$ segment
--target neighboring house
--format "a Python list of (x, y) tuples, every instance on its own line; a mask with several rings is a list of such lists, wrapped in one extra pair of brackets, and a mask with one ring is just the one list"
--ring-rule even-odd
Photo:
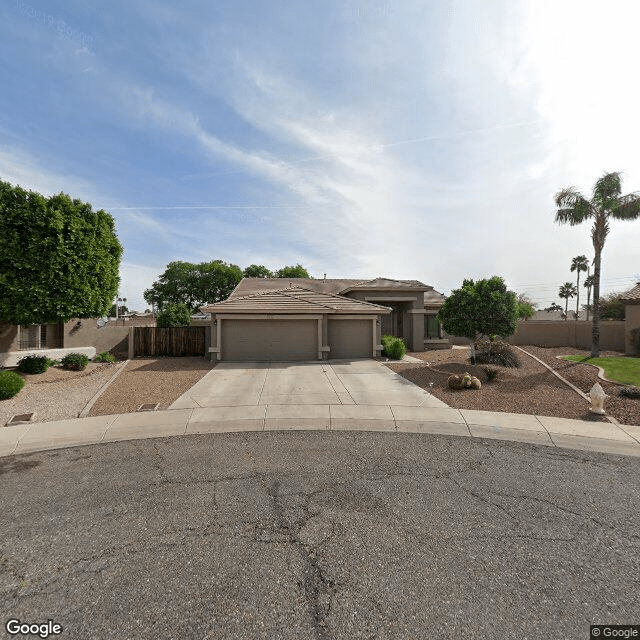
[(443, 337), (436, 315), (445, 298), (431, 287), (420, 282), (378, 278), (370, 280), (344, 279), (278, 278), (244, 278), (225, 301), (202, 306), (200, 311), (211, 314), (211, 345), (212, 359), (237, 361), (302, 360), (337, 358), (363, 358), (379, 356), (382, 348), (380, 343), (381, 335), (389, 334), (403, 338), (409, 350), (419, 351), (450, 346)]
[(622, 295), (620, 300), (625, 306), (625, 354), (635, 356), (640, 355), (640, 281), (632, 289)]
[(105, 323), (96, 319), (74, 319), (66, 323), (24, 326), (9, 325), (0, 323), (0, 366), (14, 367), (21, 358), (28, 354), (46, 355), (52, 359), (59, 359), (72, 352), (83, 353), (92, 359), (98, 353), (106, 351), (126, 354), (129, 326), (155, 325), (155, 319), (150, 317), (127, 317), (116, 320), (112, 317)]

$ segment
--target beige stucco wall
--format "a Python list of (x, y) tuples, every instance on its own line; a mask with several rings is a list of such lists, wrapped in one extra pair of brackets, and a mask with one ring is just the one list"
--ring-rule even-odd
[[(403, 338), (409, 350), (414, 351), (424, 351), (424, 317), (422, 313), (424, 309), (424, 292), (411, 290), (397, 290), (358, 290), (349, 292), (344, 296), (385, 306), (385, 298), (391, 300), (395, 298), (406, 298), (407, 307), (402, 314)], [(420, 314), (414, 314), (413, 311), (420, 311)], [(395, 302), (403, 302), (403, 300), (395, 300)]]
[[(509, 343), (517, 345), (532, 345), (550, 347), (573, 347), (585, 349), (591, 349), (592, 322), (584, 321), (519, 321), (516, 333), (508, 339)], [(601, 321), (600, 326), (600, 348), (606, 350), (625, 351), (625, 321)], [(451, 340), (452, 344), (461, 345), (469, 344), (471, 340), (461, 337), (445, 335)]]
[[(64, 347), (68, 348), (92, 346), (96, 348), (96, 353), (109, 352), (126, 357), (128, 352), (128, 344), (129, 324), (120, 324), (116, 326), (109, 321), (104, 327), (98, 327), (96, 319), (83, 319), (79, 321), (74, 319), (64, 325)], [(80, 321), (81, 325), (77, 326)]]
[(625, 353), (628, 355), (636, 356), (640, 355), (640, 304), (627, 304), (625, 307)]
[(19, 350), (19, 343), (18, 328), (16, 325), (0, 324), (0, 353), (4, 353)]

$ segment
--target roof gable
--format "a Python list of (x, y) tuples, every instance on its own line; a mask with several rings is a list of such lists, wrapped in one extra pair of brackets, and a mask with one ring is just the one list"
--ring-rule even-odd
[(323, 293), (297, 286), (242, 296), (231, 297), (224, 301), (200, 307), (203, 312), (210, 313), (297, 313), (366, 314), (385, 314), (390, 313), (390, 308), (371, 303), (344, 297), (339, 295)]
[(640, 282), (638, 282), (635, 287), (628, 291), (623, 294), (620, 299), (622, 303), (633, 304), (640, 304)]

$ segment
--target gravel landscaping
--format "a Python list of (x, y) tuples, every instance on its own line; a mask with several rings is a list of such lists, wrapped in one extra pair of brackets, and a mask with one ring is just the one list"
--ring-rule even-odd
[(129, 361), (123, 371), (99, 398), (90, 411), (89, 416), (117, 414), (135, 412), (144, 404), (158, 404), (158, 410), (165, 409), (213, 368), (215, 364), (201, 357), (169, 357), (165, 358), (142, 358)]
[(52, 366), (43, 374), (26, 374), (15, 371), (25, 379), (25, 387), (12, 399), (0, 400), (0, 427), (4, 426), (13, 416), (29, 413), (36, 413), (32, 422), (42, 422), (59, 420), (77, 417), (91, 399), (108, 381), (115, 371), (116, 366), (103, 363), (89, 363), (84, 371), (70, 371), (58, 366)]
[[(589, 413), (589, 403), (557, 378), (537, 361), (516, 349), (522, 367), (518, 368), (507, 368), (491, 365), (500, 372), (494, 382), (488, 382), (484, 365), (469, 364), (469, 350), (465, 348), (437, 351), (415, 352), (410, 354), (425, 363), (384, 363), (390, 368), (407, 379), (422, 387), (453, 408), (495, 411), (562, 417), (595, 421), (607, 421), (604, 417)], [(606, 412), (623, 424), (640, 425), (640, 401), (617, 396), (619, 385), (607, 383), (597, 378), (597, 369), (588, 365), (559, 360), (554, 356), (561, 355), (580, 354), (589, 355), (586, 351), (569, 347), (547, 348), (522, 346), (528, 351), (550, 366), (586, 394), (598, 379), (609, 397), (605, 403)], [(482, 390), (451, 390), (446, 387), (448, 375), (467, 372), (481, 379)], [(624, 355), (619, 353), (604, 351), (602, 355)]]

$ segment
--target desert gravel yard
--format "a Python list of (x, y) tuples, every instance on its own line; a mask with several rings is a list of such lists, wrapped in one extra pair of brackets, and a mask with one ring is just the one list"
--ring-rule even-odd
[(135, 412), (144, 404), (158, 404), (158, 410), (165, 409), (213, 368), (215, 364), (201, 357), (169, 357), (165, 358), (145, 358), (130, 360), (123, 371), (98, 399), (90, 411), (89, 416), (117, 414)]
[[(426, 363), (386, 363), (392, 370), (425, 389), (453, 408), (509, 412), (602, 421), (607, 419), (588, 412), (589, 404), (539, 363), (520, 351), (516, 350), (522, 367), (515, 369), (490, 365), (499, 371), (496, 381), (488, 382), (484, 369), (485, 365), (473, 365), (468, 362), (469, 349), (452, 349), (439, 351), (414, 352), (410, 354)], [(617, 396), (619, 385), (607, 383), (597, 378), (597, 370), (593, 366), (556, 359), (557, 355), (581, 354), (588, 355), (587, 351), (569, 347), (549, 348), (522, 346), (528, 351), (550, 366), (586, 394), (598, 379), (609, 398), (604, 402), (607, 413), (623, 424), (640, 425), (640, 401)], [(468, 372), (480, 378), (483, 387), (479, 391), (467, 390), (458, 391), (447, 389), (446, 384), (449, 374)], [(616, 352), (602, 351), (602, 356), (623, 355)], [(429, 387), (429, 383), (434, 383), (433, 389)]]
[(0, 400), (0, 427), (4, 426), (14, 415), (36, 412), (32, 422), (44, 422), (78, 417), (79, 414), (96, 393), (107, 383), (116, 370), (116, 366), (102, 363), (89, 363), (84, 371), (68, 371), (59, 366), (50, 367), (44, 374), (20, 374), (25, 380), (25, 387), (12, 399)]

